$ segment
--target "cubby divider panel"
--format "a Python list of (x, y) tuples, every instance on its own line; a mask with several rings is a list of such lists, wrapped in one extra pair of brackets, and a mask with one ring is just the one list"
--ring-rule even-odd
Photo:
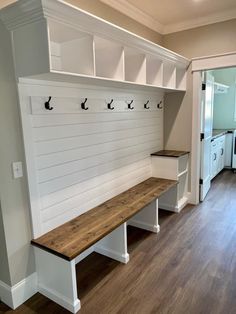
[(89, 34), (85, 33), (64, 25), (60, 23), (53, 22), (49, 22), (50, 49), (51, 69), (59, 71), (73, 73), (85, 75), (94, 75), (94, 59), (93, 36)]
[(95, 48), (95, 60), (96, 76), (101, 77), (109, 78), (124, 81), (124, 48), (119, 44), (103, 38), (96, 37), (94, 38)]
[(177, 66), (176, 71), (176, 89), (182, 90), (186, 90), (186, 69), (184, 68), (178, 68)]
[(145, 54), (134, 49), (130, 48), (125, 48), (125, 80), (127, 81), (134, 82), (142, 84), (146, 84), (146, 58)]
[(163, 62), (159, 59), (153, 56), (147, 56), (146, 59), (146, 76), (147, 84), (158, 86), (163, 86)]
[(166, 62), (164, 62), (163, 73), (163, 86), (166, 87), (175, 89), (176, 87), (176, 68), (174, 63)]

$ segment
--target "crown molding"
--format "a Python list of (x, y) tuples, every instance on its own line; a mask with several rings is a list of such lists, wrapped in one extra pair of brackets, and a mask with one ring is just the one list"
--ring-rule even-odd
[(164, 35), (177, 32), (195, 28), (212, 24), (229, 20), (236, 18), (236, 9), (223, 11), (218, 13), (211, 14), (203, 17), (187, 20), (179, 23), (175, 23), (167, 25), (163, 25), (151, 16), (149, 14), (145, 13), (131, 4), (126, 0), (99, 0), (102, 2), (110, 6), (126, 15), (135, 20), (155, 31), (159, 32), (160, 34)]
[(108, 39), (113, 38), (125, 45), (146, 51), (146, 52), (154, 55), (158, 54), (162, 60), (164, 60), (177, 63), (184, 68), (188, 66), (189, 60), (186, 58), (137, 35), (130, 32), (129, 31), (111, 23), (68, 3), (62, 0), (21, 0), (12, 5), (8, 6), (0, 11), (0, 16), (3, 22), (10, 31), (13, 31), (23, 26), (40, 21), (47, 23), (48, 20), (52, 20), (67, 25), (84, 32), (92, 34), (96, 36), (101, 36)]
[(165, 26), (162, 34), (168, 34), (186, 30), (195, 28), (212, 24), (234, 19), (236, 18), (236, 9), (232, 9), (232, 10), (223, 11), (221, 12), (194, 19), (188, 20), (180, 23), (176, 23), (170, 24)]
[(164, 28), (164, 26), (155, 19), (149, 15), (145, 13), (133, 5), (131, 4), (126, 0), (99, 0), (102, 2), (110, 6), (115, 9), (124, 14), (153, 30), (161, 34), (163, 34)]

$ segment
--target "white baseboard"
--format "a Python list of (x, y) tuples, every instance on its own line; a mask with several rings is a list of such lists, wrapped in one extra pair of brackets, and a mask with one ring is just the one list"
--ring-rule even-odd
[(191, 192), (189, 192), (187, 193), (188, 203), (194, 205), (196, 205), (199, 204), (193, 201), (193, 197)]
[(37, 285), (37, 275), (38, 274), (34, 273), (29, 276), (18, 283), (12, 287), (0, 281), (0, 295), (1, 301), (10, 307), (10, 308), (15, 309), (22, 304), (31, 297), (38, 292)]
[(73, 301), (69, 299), (55, 291), (46, 287), (45, 287), (41, 284), (39, 284), (38, 287), (38, 291), (45, 296), (52, 300), (56, 303), (67, 309), (69, 311), (73, 313), (77, 313), (80, 310), (81, 306), (80, 300), (78, 298), (75, 302), (71, 302)]
[(158, 225), (154, 225), (139, 221), (135, 220), (129, 220), (129, 223), (128, 224), (135, 227), (143, 229), (149, 231), (156, 233), (158, 233), (160, 230), (160, 226)]
[(159, 205), (159, 209), (161, 209), (173, 212), (177, 212), (177, 206), (173, 206), (166, 203), (162, 203), (160, 204)]
[(127, 264), (129, 260), (129, 255), (128, 253), (124, 254), (120, 254), (119, 252), (114, 251), (110, 249), (105, 248), (101, 246), (95, 246), (94, 249), (94, 251), (98, 253), (106, 256), (113, 259), (125, 264)]
[(0, 297), (1, 301), (11, 308), (14, 309), (13, 304), (13, 300), (12, 296), (11, 287), (4, 283), (5, 282), (0, 281)]
[(177, 212), (179, 212), (187, 205), (189, 201), (188, 202), (188, 198), (189, 197), (185, 196), (180, 200), (178, 201), (178, 205), (176, 207)]
[(186, 197), (185, 195), (181, 200), (179, 200), (177, 205), (176, 206), (165, 203), (163, 203), (159, 204), (159, 208), (165, 210), (178, 213), (189, 203), (189, 197), (188, 199), (189, 192)]

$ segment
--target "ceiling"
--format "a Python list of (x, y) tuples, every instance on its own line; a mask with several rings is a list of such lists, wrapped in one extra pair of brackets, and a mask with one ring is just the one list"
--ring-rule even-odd
[(236, 0), (161, 0), (99, 0), (105, 3), (127, 15), (154, 30), (160, 33), (165, 34), (192, 28), (236, 18)]

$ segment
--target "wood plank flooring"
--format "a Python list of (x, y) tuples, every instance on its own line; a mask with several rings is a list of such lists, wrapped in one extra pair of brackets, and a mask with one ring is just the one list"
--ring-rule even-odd
[[(196, 207), (188, 206), (179, 215), (161, 211), (160, 216), (161, 231), (158, 235), (130, 227), (128, 232), (130, 261), (127, 266), (94, 253), (77, 265), (78, 291), (82, 306), (80, 314), (137, 314), (155, 313), (166, 314), (236, 314), (236, 175), (229, 171), (225, 171), (214, 179), (212, 188), (205, 202)], [(4, 305), (0, 303), (0, 313), (32, 314), (37, 313), (43, 314), (54, 313), (68, 313), (67, 311), (41, 295), (37, 294), (16, 310), (12, 311)]]

